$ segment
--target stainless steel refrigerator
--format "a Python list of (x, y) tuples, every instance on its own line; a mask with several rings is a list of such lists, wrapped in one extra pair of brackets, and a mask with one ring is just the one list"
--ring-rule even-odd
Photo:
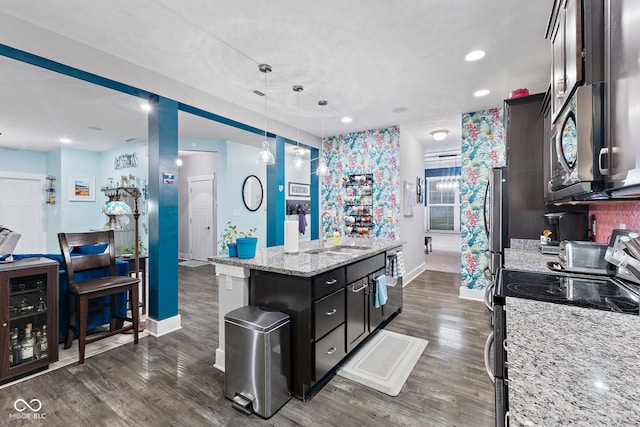
[(484, 200), (484, 221), (488, 244), (486, 251), (489, 263), (490, 274), (494, 280), (499, 268), (504, 267), (504, 248), (508, 246), (508, 214), (507, 191), (508, 171), (508, 167), (501, 167), (491, 169)]

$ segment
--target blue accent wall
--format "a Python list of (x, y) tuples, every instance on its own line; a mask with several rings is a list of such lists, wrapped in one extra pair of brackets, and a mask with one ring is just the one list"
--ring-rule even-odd
[[(152, 110), (149, 114), (149, 188), (150, 192), (149, 213), (149, 315), (159, 321), (178, 315), (178, 168), (175, 162), (178, 157), (178, 102), (162, 97), (156, 97), (151, 100)], [(169, 184), (163, 182), (163, 173), (174, 173), (174, 184)]]

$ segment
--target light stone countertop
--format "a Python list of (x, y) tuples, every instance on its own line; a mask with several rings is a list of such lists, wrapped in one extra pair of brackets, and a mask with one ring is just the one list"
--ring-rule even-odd
[(547, 262), (559, 262), (559, 258), (557, 254), (556, 255), (542, 254), (537, 248), (531, 249), (523, 249), (505, 248), (505, 269), (521, 270), (548, 273), (554, 273), (547, 265)]
[[(284, 246), (279, 246), (257, 249), (255, 258), (246, 259), (223, 257), (214, 257), (210, 259), (211, 263), (230, 265), (265, 271), (302, 277), (311, 277), (344, 265), (350, 264), (356, 261), (368, 258), (395, 248), (400, 248), (406, 242), (402, 240), (374, 239), (342, 238), (340, 246), (353, 246), (366, 247), (366, 250), (360, 250), (353, 254), (339, 255), (326, 253), (310, 254), (306, 251), (320, 248), (318, 240), (300, 242), (298, 254), (284, 254)], [(325, 250), (334, 246), (328, 241), (325, 245)]]
[(640, 317), (623, 314), (507, 297), (507, 331), (510, 426), (640, 426), (640, 366), (638, 352), (638, 335), (640, 331)]
[[(621, 426), (640, 425), (640, 372), (638, 336), (640, 332), (640, 316), (636, 316), (524, 299), (507, 297), (506, 301), (510, 426)], [(547, 261), (558, 261), (558, 255), (544, 255), (536, 248), (515, 248), (505, 249), (505, 268), (548, 273), (553, 273), (547, 266)]]

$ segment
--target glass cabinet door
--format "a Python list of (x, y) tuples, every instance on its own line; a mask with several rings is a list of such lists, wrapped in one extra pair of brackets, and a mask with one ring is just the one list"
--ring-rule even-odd
[(37, 274), (23, 277), (13, 277), (9, 279), (9, 328), (8, 338), (9, 353), (8, 358), (9, 368), (21, 366), (47, 358), (49, 342), (47, 295), (47, 274)]

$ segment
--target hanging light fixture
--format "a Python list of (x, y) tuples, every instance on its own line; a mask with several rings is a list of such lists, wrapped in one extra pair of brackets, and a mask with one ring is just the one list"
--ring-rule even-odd
[(258, 155), (258, 159), (257, 160), (259, 164), (271, 165), (275, 164), (275, 158), (273, 154), (270, 150), (269, 143), (267, 137), (267, 73), (271, 72), (272, 70), (271, 66), (267, 64), (259, 64), (259, 70), (264, 74), (265, 78), (264, 89), (264, 116), (265, 120), (264, 135), (264, 140), (262, 144), (262, 148)]
[(445, 139), (448, 133), (448, 130), (435, 130), (437, 131), (432, 131), (431, 134), (436, 141), (441, 141)]
[(329, 175), (329, 169), (326, 163), (325, 157), (322, 153), (322, 145), (324, 141), (324, 107), (329, 103), (325, 100), (319, 100), (318, 103), (322, 108), (322, 124), (321, 143), (321, 147), (318, 167), (316, 170), (316, 175), (321, 176), (325, 176)]
[(300, 122), (299, 104), (300, 94), (303, 90), (303, 86), (299, 85), (293, 85), (293, 91), (297, 93), (297, 145), (294, 150), (295, 150), (295, 154), (296, 152), (293, 164), (295, 170), (304, 170), (304, 161), (302, 157), (302, 150), (300, 147), (300, 137), (299, 120)]

